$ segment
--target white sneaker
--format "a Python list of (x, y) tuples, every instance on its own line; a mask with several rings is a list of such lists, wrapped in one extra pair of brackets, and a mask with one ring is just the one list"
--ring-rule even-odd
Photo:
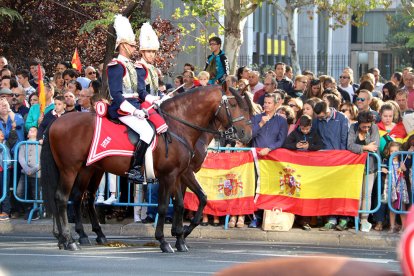
[(102, 195), (98, 195), (98, 197), (96, 201), (97, 204), (100, 204), (104, 202), (104, 196)]
[(369, 232), (371, 229), (372, 228), (372, 224), (367, 221), (363, 221), (361, 224), (361, 232)]
[(143, 220), (141, 220), (141, 216), (138, 214), (134, 214), (134, 221), (135, 223), (139, 223)]
[(110, 205), (114, 203), (118, 202), (118, 200), (113, 193), (107, 200), (103, 201), (103, 204)]

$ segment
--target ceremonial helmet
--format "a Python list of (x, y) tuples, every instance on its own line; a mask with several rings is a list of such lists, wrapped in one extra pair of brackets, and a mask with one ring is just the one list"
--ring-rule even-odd
[(117, 37), (116, 41), (115, 50), (121, 43), (125, 43), (136, 46), (137, 44), (135, 36), (135, 34), (132, 29), (131, 25), (127, 17), (117, 14), (115, 17), (114, 26), (116, 33)]
[(157, 36), (151, 25), (147, 22), (142, 25), (140, 32), (139, 39), (140, 45), (139, 50), (159, 50), (160, 44)]

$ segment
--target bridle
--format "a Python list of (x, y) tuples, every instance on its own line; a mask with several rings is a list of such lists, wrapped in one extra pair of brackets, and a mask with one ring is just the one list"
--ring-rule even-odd
[(228, 122), (227, 129), (223, 131), (220, 131), (208, 128), (201, 127), (191, 123), (187, 121), (177, 117), (164, 111), (162, 111), (160, 107), (158, 109), (159, 113), (194, 129), (204, 132), (212, 133), (213, 134), (229, 140), (236, 140), (244, 137), (244, 133), (238, 133), (237, 129), (234, 125), (234, 123), (245, 120), (247, 124), (251, 124), (250, 118), (246, 119), (243, 115), (235, 118), (232, 117), (230, 110), (231, 107), (229, 103), (229, 99), (236, 97), (234, 96), (226, 96), (222, 90), (222, 98), (218, 107), (214, 115), (216, 119), (224, 105)]

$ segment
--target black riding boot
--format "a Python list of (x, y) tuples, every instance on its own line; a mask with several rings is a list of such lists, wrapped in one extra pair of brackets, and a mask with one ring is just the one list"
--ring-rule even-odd
[(149, 145), (143, 141), (141, 140), (140, 140), (137, 145), (136, 149), (134, 153), (134, 158), (129, 175), (129, 179), (133, 181), (137, 181), (141, 180), (142, 182), (143, 177), (141, 171), (141, 166), (143, 165), (145, 157), (145, 154)]

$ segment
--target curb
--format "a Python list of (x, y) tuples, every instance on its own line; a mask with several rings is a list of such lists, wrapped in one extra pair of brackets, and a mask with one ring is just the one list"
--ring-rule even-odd
[[(346, 247), (381, 248), (395, 248), (401, 237), (397, 234), (388, 234), (385, 232), (378, 232), (372, 231), (368, 233), (357, 233), (353, 230), (340, 232), (336, 231), (322, 232), (317, 229), (312, 229), (312, 231), (305, 231), (295, 228), (287, 232), (269, 232), (245, 227), (241, 229), (237, 228), (225, 230), (223, 227), (206, 226), (206, 227), (199, 226), (191, 233), (190, 238), (199, 239), (220, 239), (250, 241), (264, 241), (280, 243), (301, 244), (323, 246)], [(39, 233), (43, 234), (48, 233), (52, 236), (53, 223), (51, 219), (44, 219), (27, 224), (27, 221), (20, 219), (14, 219), (9, 221), (0, 223), (0, 234), (32, 234)], [(130, 223), (125, 224), (105, 224), (101, 225), (103, 231), (107, 236), (136, 237), (154, 238), (155, 230), (152, 224)], [(96, 236), (92, 231), (90, 224), (84, 223), (85, 230), (91, 238)], [(172, 239), (170, 232), (172, 227), (166, 224), (165, 229), (165, 234), (168, 239)], [(70, 224), (72, 233), (75, 238), (77, 235), (74, 228), (74, 224)]]

